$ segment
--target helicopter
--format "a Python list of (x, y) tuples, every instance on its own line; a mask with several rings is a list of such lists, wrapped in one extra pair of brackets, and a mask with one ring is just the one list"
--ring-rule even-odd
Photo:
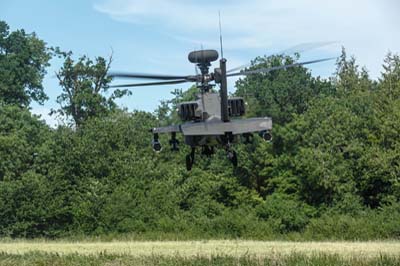
[[(224, 148), (228, 158), (235, 168), (238, 164), (237, 154), (231, 145), (242, 140), (250, 144), (256, 132), (266, 141), (272, 141), (272, 119), (268, 117), (238, 118), (245, 115), (245, 102), (243, 97), (228, 97), (227, 86), (227, 77), (246, 76), (271, 72), (277, 70), (321, 62), (336, 59), (334, 58), (327, 58), (267, 68), (262, 68), (251, 70), (241, 67), (227, 70), (227, 60), (222, 55), (219, 61), (219, 66), (210, 72), (211, 63), (218, 60), (219, 54), (216, 50), (204, 49), (190, 52), (188, 56), (189, 62), (195, 64), (196, 75), (168, 75), (116, 72), (107, 74), (113, 78), (126, 78), (159, 80), (155, 82), (111, 85), (110, 88), (129, 87), (135, 87), (178, 84), (190, 82), (195, 83), (199, 92), (195, 101), (181, 102), (178, 106), (178, 113), (180, 118), (184, 123), (177, 125), (172, 125), (164, 127), (156, 127), (149, 130), (154, 135), (151, 144), (154, 152), (159, 152), (163, 149), (159, 139), (159, 134), (169, 133), (171, 137), (169, 142), (172, 151), (179, 151), (179, 142), (177, 138), (177, 132), (183, 135), (185, 144), (190, 146), (191, 152), (186, 155), (186, 169), (190, 171), (195, 161), (196, 147), (202, 148), (202, 155), (210, 156), (215, 153), (215, 148)], [(218, 84), (220, 88), (219, 92), (215, 92), (212, 88)]]

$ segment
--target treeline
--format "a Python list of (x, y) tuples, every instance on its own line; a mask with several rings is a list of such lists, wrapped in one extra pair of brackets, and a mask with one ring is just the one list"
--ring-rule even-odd
[[(194, 87), (184, 92), (176, 89), (172, 100), (162, 102), (154, 113), (137, 111), (129, 112), (118, 107), (114, 100), (130, 93), (126, 90), (115, 90), (106, 97), (110, 80), (106, 75), (112, 60), (99, 57), (92, 60), (86, 57), (75, 59), (72, 53), (49, 47), (33, 33), (28, 34), (22, 30), (10, 31), (5, 22), (0, 22), (0, 237), (28, 237), (113, 236), (130, 235), (143, 239), (156, 238), (182, 239), (238, 237), (260, 239), (284, 238), (297, 239), (357, 239), (400, 238), (400, 59), (398, 55), (389, 53), (383, 61), (384, 70), (379, 80), (371, 80), (366, 69), (358, 67), (355, 59), (347, 56), (344, 49), (337, 63), (336, 71), (330, 79), (315, 78), (307, 68), (299, 67), (246, 77), (237, 82), (235, 95), (245, 97), (248, 104), (247, 116), (272, 116), (274, 123), (272, 143), (266, 143), (256, 137), (253, 144), (238, 144), (239, 167), (234, 170), (222, 151), (212, 157), (199, 159), (191, 172), (186, 172), (183, 154), (189, 151), (183, 145), (179, 153), (169, 152), (167, 147), (159, 155), (151, 151), (149, 127), (177, 122), (176, 103), (194, 98)], [(64, 119), (65, 125), (51, 128), (39, 117), (30, 113), (29, 104), (33, 101), (44, 103), (47, 98), (41, 82), (53, 57), (61, 57), (64, 63), (57, 76), (62, 90), (57, 100), (61, 107), (52, 114)], [(255, 58), (251, 68), (289, 64), (300, 58), (282, 55)], [(167, 146), (169, 136), (163, 136), (161, 141)]]

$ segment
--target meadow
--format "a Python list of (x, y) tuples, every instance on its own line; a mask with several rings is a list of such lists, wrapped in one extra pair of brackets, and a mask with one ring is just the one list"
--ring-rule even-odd
[(305, 242), (271, 241), (221, 240), (199, 241), (135, 241), (89, 242), (43, 241), (3, 240), (0, 244), (0, 265), (400, 265), (400, 242), (396, 241), (346, 242), (341, 241), (335, 242)]

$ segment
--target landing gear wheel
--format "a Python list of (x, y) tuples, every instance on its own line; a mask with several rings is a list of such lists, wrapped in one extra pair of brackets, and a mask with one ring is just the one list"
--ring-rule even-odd
[(186, 167), (189, 172), (191, 170), (194, 163), (195, 153), (195, 149), (196, 148), (192, 147), (191, 153), (186, 156)]
[(237, 167), (238, 163), (237, 155), (235, 151), (233, 149), (232, 151), (228, 151), (228, 154), (227, 155), (229, 160), (230, 160), (234, 167)]
[(186, 167), (187, 171), (190, 171), (192, 169), (193, 163), (192, 159), (190, 154), (189, 154), (187, 155), (186, 156)]

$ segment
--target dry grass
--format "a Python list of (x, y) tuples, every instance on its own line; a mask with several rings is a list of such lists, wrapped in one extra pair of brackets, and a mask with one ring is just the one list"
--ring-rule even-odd
[(371, 242), (294, 242), (276, 241), (212, 240), (210, 241), (126, 241), (104, 242), (81, 242), (37, 241), (6, 241), (0, 242), (0, 252), (4, 252), (10, 254), (24, 254), (30, 252), (40, 252), (66, 254), (96, 255), (102, 253), (120, 255), (126, 255), (138, 257), (145, 256), (173, 256), (178, 255), (183, 257), (200, 256), (208, 257), (218, 255), (238, 257), (245, 256), (255, 256), (259, 257), (288, 255), (293, 253), (306, 255), (321, 254), (333, 255), (334, 254), (346, 257), (375, 258), (384, 255), (400, 257), (400, 242), (395, 241)]

